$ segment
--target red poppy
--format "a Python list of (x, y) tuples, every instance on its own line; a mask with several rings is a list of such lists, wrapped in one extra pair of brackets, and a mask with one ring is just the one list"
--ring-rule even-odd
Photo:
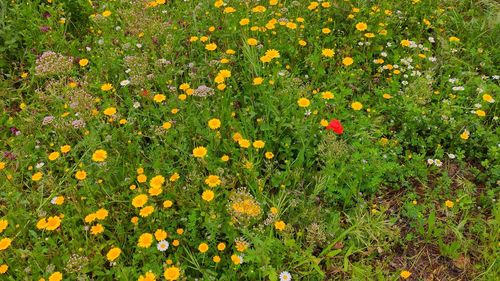
[(340, 135), (341, 134), (343, 133), (343, 127), (340, 121), (336, 119), (332, 119), (329, 124), (326, 128), (327, 130), (331, 130), (335, 132), (335, 133)]

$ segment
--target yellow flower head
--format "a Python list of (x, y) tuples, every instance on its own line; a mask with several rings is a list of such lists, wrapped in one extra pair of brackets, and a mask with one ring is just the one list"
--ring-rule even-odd
[(334, 56), (335, 53), (333, 49), (327, 48), (326, 48), (322, 50), (322, 55), (325, 57), (329, 57), (329, 58)]
[(208, 202), (209, 202), (213, 200), (215, 195), (213, 191), (211, 190), (205, 190), (202, 194), (202, 199)]
[(308, 107), (310, 104), (310, 100), (306, 98), (300, 98), (297, 102), (297, 103), (299, 106), (300, 107)]
[(106, 255), (107, 260), (109, 261), (113, 261), (117, 259), (120, 255), (122, 251), (121, 250), (121, 249), (117, 247), (114, 247), (110, 249)]
[(180, 276), (180, 270), (178, 267), (172, 266), (165, 269), (164, 274), (165, 279), (169, 281), (178, 280), (178, 279)]
[(210, 128), (210, 129), (214, 130), (220, 128), (221, 124), (221, 121), (219, 119), (215, 118), (208, 120), (208, 125)]
[(104, 150), (100, 149), (95, 151), (92, 156), (92, 160), (96, 162), (102, 162), (106, 160), (107, 158), (107, 152)]
[(364, 22), (360, 22), (355, 25), (357, 26), (355, 26), (358, 31), (365, 31), (368, 27), (368, 25)]
[(149, 248), (151, 245), (153, 241), (153, 235), (150, 233), (143, 233), (139, 238), (138, 243), (138, 247), (145, 248)]
[(194, 157), (198, 158), (202, 158), (206, 156), (207, 152), (207, 149), (205, 147), (201, 146), (194, 148), (192, 152)]
[(361, 110), (363, 107), (363, 105), (359, 102), (354, 102), (351, 104), (351, 108), (357, 111)]

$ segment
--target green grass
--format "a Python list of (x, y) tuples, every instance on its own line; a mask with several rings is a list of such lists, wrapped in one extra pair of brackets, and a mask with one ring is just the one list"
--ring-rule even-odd
[[(494, 1), (292, 1), (113, 1), (12, 1), (0, 4), (0, 153), (0, 271), (2, 280), (92, 280), (171, 280), (284, 280), (288, 272), (294, 280), (494, 280), (500, 273), (498, 262), (500, 212), (498, 207), (499, 159), (498, 119), (500, 6)], [(335, 118), (343, 125), (342, 135), (326, 126)], [(166, 252), (156, 249), (159, 241), (170, 243)], [(206, 154), (196, 158), (195, 147), (206, 147)], [(332, 58), (322, 54), (325, 49), (335, 50)], [(219, 119), (220, 126), (209, 125), (210, 119)], [(96, 154), (99, 150), (106, 151), (106, 158)], [(143, 193), (148, 202), (138, 202)], [(352, 64), (344, 63), (344, 58), (352, 58)], [(220, 182), (206, 180), (215, 175)], [(109, 250), (120, 248), (119, 256)], [(355, 27), (364, 22), (368, 29)]]

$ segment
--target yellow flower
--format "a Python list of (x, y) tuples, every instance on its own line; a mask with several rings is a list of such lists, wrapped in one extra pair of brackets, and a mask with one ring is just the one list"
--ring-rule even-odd
[(4, 238), (0, 240), (0, 251), (2, 251), (8, 248), (11, 244), (12, 240), (9, 238)]
[(107, 10), (103, 12), (102, 15), (102, 16), (107, 17), (108, 17), (112, 14), (111, 11)]
[(164, 240), (166, 239), (168, 235), (167, 232), (161, 229), (159, 229), (155, 231), (154, 235), (156, 240), (159, 241)]
[(101, 224), (97, 224), (94, 226), (92, 226), (90, 231), (92, 235), (95, 235), (100, 234), (104, 232), (104, 228)]
[(253, 147), (259, 149), (264, 148), (265, 144), (265, 142), (261, 140), (257, 140), (253, 142)]
[(326, 91), (322, 93), (322, 98), (324, 99), (328, 99), (326, 100), (332, 99), (334, 98), (334, 94), (333, 93), (329, 91)]
[(333, 57), (335, 53), (333, 49), (327, 48), (326, 48), (322, 50), (322, 55), (325, 57)]
[(87, 59), (81, 59), (79, 60), (79, 64), (81, 67), (85, 67), (87, 64), (88, 66), (89, 60)]
[(449, 41), (452, 42), (458, 42), (461, 40), (457, 37), (453, 36), (449, 38)]
[(213, 262), (218, 263), (221, 261), (221, 260), (220, 256), (217, 255), (212, 258)]
[(221, 243), (223, 242), (219, 243), (217, 246), (217, 249), (220, 251), (224, 251), (226, 247), (225, 243)]
[(368, 27), (368, 25), (367, 24), (363, 22), (360, 22), (355, 25), (357, 26), (355, 26), (358, 31), (365, 31)]
[(162, 128), (166, 130), (170, 129), (172, 127), (172, 123), (170, 122), (165, 122), (162, 124)]
[(453, 208), (454, 204), (454, 202), (449, 200), (446, 200), (445, 202), (445, 206), (448, 208)]
[(221, 184), (221, 181), (219, 177), (215, 175), (210, 175), (205, 179), (205, 183), (210, 187), (215, 187)]
[(48, 218), (47, 217), (47, 221), (44, 228), (50, 231), (52, 231), (56, 229), (60, 226), (61, 222), (61, 220), (59, 216), (53, 216)]
[(102, 208), (95, 212), (95, 217), (100, 220), (104, 220), (108, 215), (109, 213), (106, 209)]
[(232, 137), (233, 141), (238, 142), (239, 142), (239, 140), (243, 139), (242, 135), (240, 133), (236, 132), (237, 133), (234, 133)]
[(391, 99), (392, 97), (392, 95), (385, 93), (384, 95), (383, 93), (383, 98), (386, 99)]
[(482, 110), (476, 110), (475, 114), (476, 112), (476, 116), (477, 115), (481, 117), (482, 117), (486, 116), (486, 112)]
[(190, 89), (190, 87), (189, 83), (184, 83), (180, 85), (179, 88), (179, 89), (184, 91), (188, 89)]
[(400, 276), (404, 279), (406, 279), (410, 277), (411, 274), (412, 273), (406, 270), (403, 270), (400, 274)]
[(221, 158), (222, 161), (225, 162), (229, 161), (229, 159), (230, 159), (228, 155), (223, 155)]
[(491, 103), (493, 103), (495, 101), (492, 96), (488, 94), (484, 94), (482, 97), (484, 101)]
[(297, 102), (297, 103), (299, 106), (300, 107), (308, 107), (310, 104), (310, 100), (306, 98), (300, 98)]
[(92, 156), (92, 160), (96, 162), (102, 162), (106, 160), (107, 158), (107, 152), (104, 150), (100, 149), (95, 151)]
[(306, 44), (308, 43), (304, 40), (299, 40), (299, 45), (304, 46), (308, 45)]
[(203, 253), (207, 252), (209, 248), (208, 244), (204, 243), (200, 243), (202, 244), (199, 244), (198, 249), (201, 253)]
[(8, 221), (6, 219), (2, 219), (1, 221), (0, 219), (0, 233), (1, 233), (6, 229), (8, 225)]
[(464, 131), (460, 136), (461, 139), (465, 140), (469, 139), (470, 133), (468, 130), (464, 130)]
[(5, 274), (7, 272), (8, 268), (9, 268), (7, 264), (4, 264), (0, 265), (0, 274)]
[(262, 56), (260, 59), (261, 62), (266, 63), (270, 62), (270, 61), (273, 59), (267, 56)]
[(121, 249), (117, 247), (114, 247), (110, 249), (106, 255), (107, 260), (109, 261), (113, 261), (117, 259), (120, 255), (122, 251), (121, 250)]
[(147, 176), (143, 174), (141, 174), (136, 177), (138, 178), (136, 178), (139, 183), (143, 183), (147, 181)]
[(166, 96), (162, 94), (156, 94), (155, 96), (154, 94), (153, 100), (158, 103), (159, 103), (163, 102), (166, 98)]
[[(156, 277), (153, 272), (149, 272), (145, 273), (145, 275), (140, 275), (138, 281), (156, 281)], [(164, 1), (166, 0), (161, 0)]]
[(84, 180), (87, 176), (87, 175), (86, 171), (82, 170), (80, 170), (75, 173), (75, 178), (79, 180)]
[(38, 181), (42, 179), (43, 175), (41, 172), (38, 172), (32, 175), (32, 180), (34, 181)]
[(163, 176), (159, 175), (158, 175), (154, 177), (150, 180), (150, 186), (154, 188), (161, 188), (164, 183), (165, 183), (165, 178)]
[(62, 205), (63, 204), (65, 199), (64, 196), (57, 196), (54, 201), (54, 204), (58, 205)]
[(213, 51), (217, 49), (217, 45), (214, 43), (210, 43), (206, 45), (205, 48), (205, 49), (209, 51)]
[(180, 177), (178, 173), (176, 172), (172, 174), (169, 179), (170, 182), (174, 182), (178, 180)]
[(361, 110), (363, 107), (363, 105), (359, 102), (354, 102), (351, 104), (351, 108), (357, 111)]
[(250, 21), (248, 18), (243, 18), (245, 19), (241, 19), (239, 22), (239, 23), (241, 26), (248, 25)]
[(171, 281), (176, 280), (179, 278), (180, 274), (180, 270), (178, 267), (172, 266), (165, 269), (164, 274), (165, 279)]
[(105, 84), (104, 83), (101, 87), (101, 90), (104, 91), (109, 91), (113, 89), (113, 88), (112, 84), (108, 83)]
[(169, 208), (173, 206), (173, 202), (170, 200), (165, 200), (163, 203), (163, 207), (165, 208)]
[(145, 207), (140, 210), (139, 215), (142, 217), (147, 217), (153, 213), (154, 211), (154, 207), (150, 205)]
[(48, 280), (51, 281), (61, 281), (63, 277), (62, 273), (60, 272), (55, 272), (50, 275)]
[(269, 151), (265, 153), (265, 157), (268, 159), (272, 159), (274, 156), (273, 152), (269, 152)]
[(138, 246), (142, 248), (149, 248), (151, 245), (153, 241), (153, 235), (149, 233), (143, 233), (139, 238), (138, 242)]
[(236, 241), (235, 246), (237, 250), (237, 251), (242, 252), (244, 252), (248, 247), (248, 243), (245, 241)]
[(250, 38), (248, 39), (247, 40), (247, 44), (251, 46), (254, 46), (258, 44), (258, 40), (257, 40), (254, 38)]
[(276, 230), (282, 231), (284, 230), (286, 226), (285, 222), (284, 222), (280, 220), (281, 221), (276, 221), (274, 225)]
[(5, 162), (0, 162), (0, 170), (3, 170), (5, 168), (6, 164)]
[(56, 160), (60, 156), (59, 152), (53, 152), (49, 154), (48, 158), (51, 162), (52, 161)]
[(409, 47), (411, 43), (410, 41), (405, 39), (406, 40), (402, 40), (401, 43), (401, 45), (405, 47)]
[(264, 80), (264, 79), (260, 77), (257, 77), (253, 79), (253, 85), (261, 85)]
[(231, 259), (233, 263), (233, 264), (238, 265), (242, 263), (242, 258), (241, 260), (240, 256), (233, 254), (232, 256), (231, 254)]
[(132, 199), (132, 205), (137, 208), (143, 207), (147, 202), (148, 200), (148, 196), (144, 194), (140, 194), (136, 196)]
[(350, 57), (345, 57), (342, 61), (342, 63), (346, 66), (350, 66), (354, 62), (352, 58)]
[(105, 109), (103, 113), (107, 116), (111, 116), (115, 114), (116, 114), (117, 111), (115, 107), (109, 107)]
[(208, 126), (211, 127), (209, 128), (214, 130), (220, 128), (221, 124), (221, 121), (219, 119), (215, 118), (208, 120)]
[(212, 201), (214, 198), (214, 192), (211, 190), (205, 190), (202, 194), (202, 199), (208, 202)]
[(199, 147), (194, 148), (192, 152), (194, 157), (201, 158), (205, 157), (207, 153), (207, 149), (205, 147), (201, 146)]
[(243, 148), (248, 148), (250, 145), (250, 141), (246, 139), (240, 139), (238, 142), (239, 146)]
[(278, 51), (274, 49), (270, 49), (265, 52), (265, 56), (271, 59), (278, 58), (280, 57), (280, 55), (279, 51)]
[(71, 150), (71, 146), (67, 145), (65, 145), (61, 147), (60, 150), (63, 154), (67, 153)]

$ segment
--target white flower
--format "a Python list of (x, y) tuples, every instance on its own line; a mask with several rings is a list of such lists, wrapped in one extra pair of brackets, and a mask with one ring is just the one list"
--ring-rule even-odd
[(436, 166), (441, 167), (443, 163), (442, 162), (442, 161), (438, 159), (434, 159), (434, 162)]
[(55, 205), (57, 201), (58, 197), (56, 196), (57, 197), (53, 197), (51, 201), (51, 204)]
[(137, 109), (138, 108), (141, 106), (139, 102), (134, 102), (133, 107)]
[(169, 247), (169, 243), (167, 242), (168, 241), (162, 240), (157, 243), (157, 249), (162, 252), (166, 251)]
[(41, 163), (37, 163), (35, 167), (38, 169), (42, 168), (45, 164), (44, 162), (39, 162)]
[(124, 80), (120, 82), (121, 87), (122, 86), (126, 86), (130, 84), (130, 81), (128, 80)]
[(428, 38), (429, 42), (434, 43), (435, 43), (435, 39), (432, 37), (430, 37)]
[(290, 273), (286, 271), (282, 271), (284, 272), (281, 272), (279, 276), (280, 280), (281, 281), (288, 281), (292, 280), (292, 277)]
[(427, 158), (427, 163), (430, 165), (434, 164), (434, 160), (429, 158), (428, 160)]
[(456, 155), (454, 154), (449, 153), (448, 156), (450, 159), (455, 159), (456, 157)]

